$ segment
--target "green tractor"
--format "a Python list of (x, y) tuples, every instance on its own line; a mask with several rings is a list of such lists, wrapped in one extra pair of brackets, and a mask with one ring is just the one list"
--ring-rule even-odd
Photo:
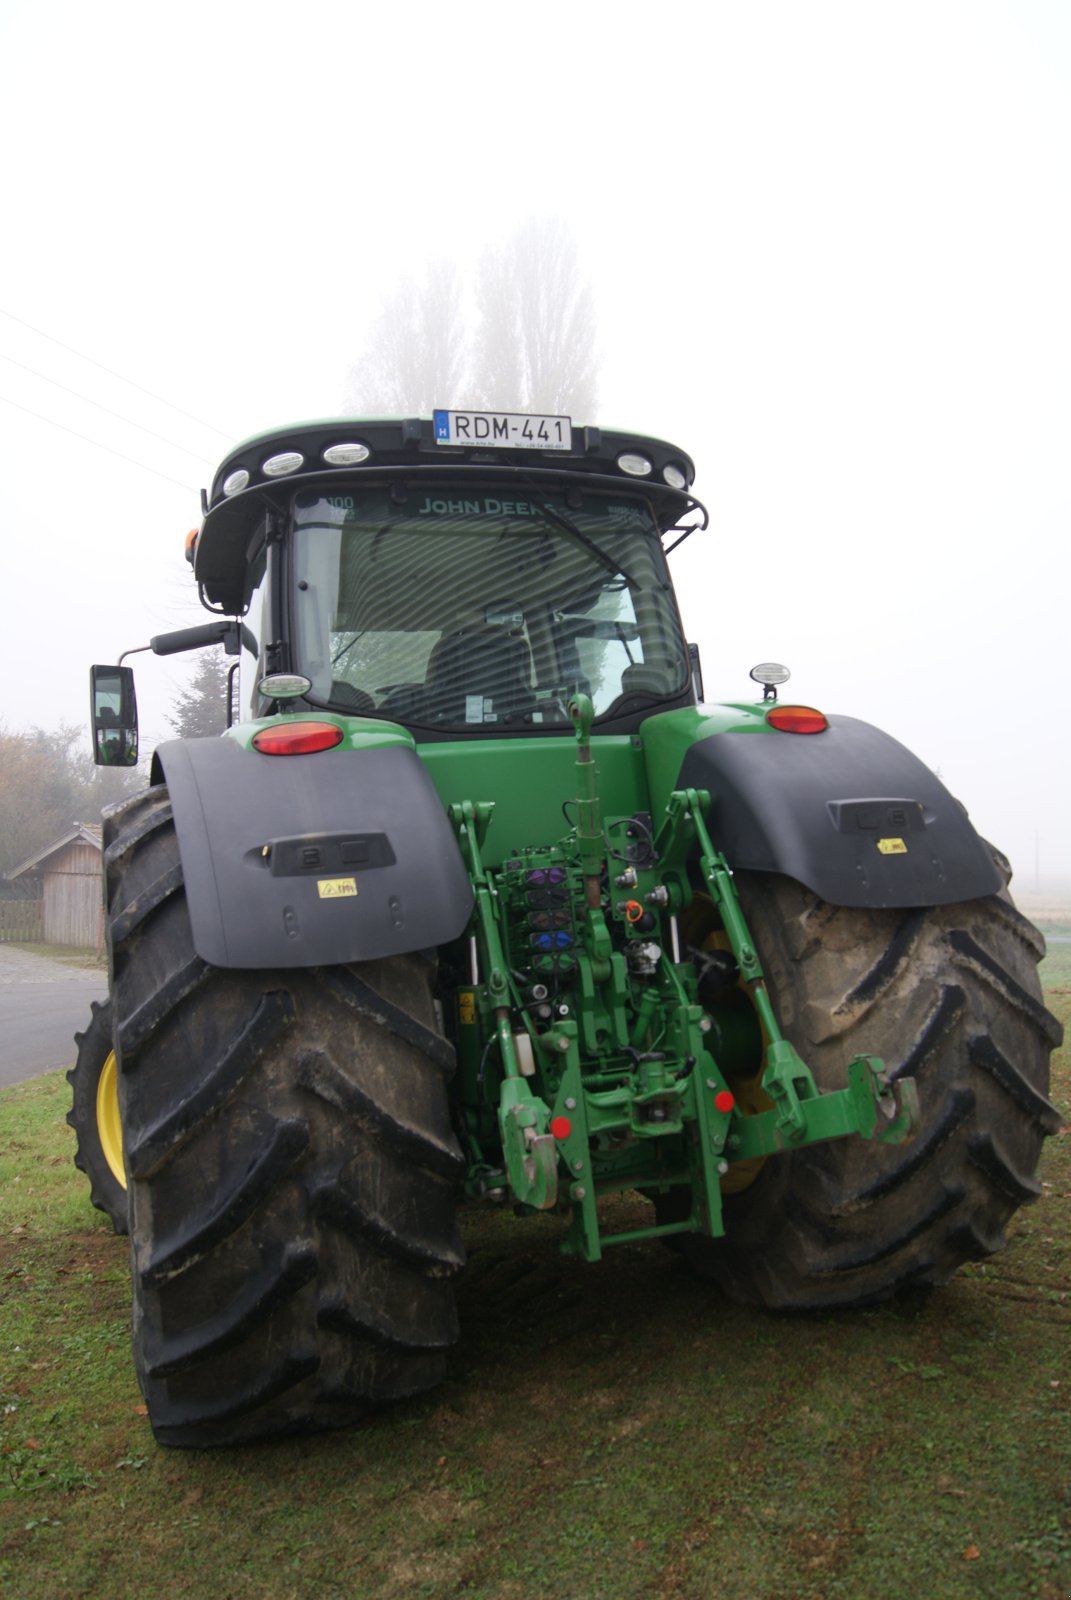
[[(1010, 1213), (1036, 1196), (1038, 1150), (1058, 1119), (1045, 1094), (1058, 1025), (1042, 1004), (1036, 969), (1043, 942), (1006, 895), (1007, 868), (930, 770), (872, 725), (777, 697), (787, 671), (766, 663), (746, 702), (707, 705), (667, 570), (666, 553), (706, 523), (687, 454), (659, 440), (544, 417), (439, 411), (432, 419), (316, 422), (273, 431), (236, 447), (218, 470), (190, 556), (202, 602), (219, 620), (152, 640), (156, 653), (223, 643), (244, 713), (221, 738), (172, 741), (154, 751), (150, 787), (106, 814), (104, 843), (111, 997), (80, 1041), (73, 1118), (96, 1200), (131, 1237), (135, 1363), (156, 1438), (174, 1446), (212, 1446), (345, 1423), (439, 1381), (457, 1330), (452, 1281), (464, 1264), (458, 1202), (559, 1214), (562, 1249), (592, 1263), (621, 1241), (664, 1240), (733, 1298), (791, 1311), (860, 1305), (947, 1280), (960, 1264), (999, 1249)], [(125, 665), (93, 668), (94, 749), (101, 762), (134, 764), (138, 737), (132, 673)]]

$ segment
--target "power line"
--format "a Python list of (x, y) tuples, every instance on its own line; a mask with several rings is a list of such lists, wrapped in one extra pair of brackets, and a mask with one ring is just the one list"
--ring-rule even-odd
[(141, 461), (88, 436), (66, 425), (33, 410), (1, 394), (0, 401), (16, 408), (50, 425), (65, 431), (86, 442), (196, 495), (200, 491), (188, 484), (175, 479)]
[(0, 358), (73, 396), (130, 426), (139, 430), (181, 452), (191, 456), (196, 460), (203, 463), (205, 459), (204, 454), (180, 445), (167, 437), (137, 422), (26, 364), (19, 361), (1, 351)]
[(0, 307), (0, 314), (6, 317), (81, 359), (98, 368), (188, 419), (226, 439), (229, 444), (234, 442), (234, 435), (227, 432), (164, 399), (146, 388), (53, 336), (35, 327), (16, 315)]

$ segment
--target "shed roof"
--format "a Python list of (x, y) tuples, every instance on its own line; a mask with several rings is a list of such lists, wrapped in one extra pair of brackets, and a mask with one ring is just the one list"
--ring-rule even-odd
[(9, 880), (15, 879), (37, 867), (41, 866), (52, 856), (73, 843), (81, 841), (94, 847), (98, 850), (102, 850), (102, 828), (100, 824), (83, 824), (76, 821), (67, 833), (34, 856), (21, 864), (7, 875)]

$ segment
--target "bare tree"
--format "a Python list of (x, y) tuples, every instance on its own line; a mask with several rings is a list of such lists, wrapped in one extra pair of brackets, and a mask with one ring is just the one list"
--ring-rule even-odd
[(479, 267), (477, 355), (474, 387), (478, 403), (487, 407), (567, 414), (586, 422), (596, 415), (598, 386), (594, 302), (590, 284), (581, 279), (576, 242), (560, 218), (529, 219), (507, 242), (486, 251)]
[(25, 733), (11, 733), (0, 723), (0, 875), (8, 872), (62, 836), (78, 820), (89, 823), (98, 821), (102, 807), (145, 784), (145, 775), (129, 769), (101, 769), (94, 766), (89, 738), (84, 729), (66, 723), (54, 732), (35, 728)]
[(461, 391), (464, 372), (464, 338), (458, 276), (452, 264), (442, 260), (431, 263), (421, 284), (405, 278), (373, 324), (361, 361), (351, 369), (348, 404), (356, 414), (387, 415), (427, 415), (436, 405), (451, 404)]
[(589, 283), (581, 278), (576, 242), (560, 218), (531, 219), (506, 241), (483, 252), (474, 283), (475, 321), (471, 334), (466, 328), (457, 269), (443, 261), (432, 263), (422, 281), (403, 280), (372, 326), (362, 359), (351, 371), (347, 404), (356, 415), (428, 415), (435, 406), (476, 407), (568, 414), (583, 422), (596, 416), (598, 363), (595, 345), (594, 297)]

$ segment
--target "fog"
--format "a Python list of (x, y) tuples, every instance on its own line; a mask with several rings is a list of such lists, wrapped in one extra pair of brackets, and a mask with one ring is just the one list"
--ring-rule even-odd
[[(531, 216), (560, 216), (573, 232), (598, 311), (601, 401), (595, 421), (669, 437), (692, 454), (712, 524), (673, 557), (688, 634), (700, 643), (710, 699), (751, 698), (748, 668), (770, 658), (790, 665), (792, 697), (882, 725), (938, 771), (1030, 887), (1071, 880), (1069, 741), (1061, 719), (1071, 503), (1067, 456), (1071, 425), (1071, 11), (1059, 2), (659, 6), (341, 5), (188, 5), (173, 13), (124, 3), (32, 5), (0, 0), (0, 108), (6, 245), (0, 277), (0, 422), (6, 510), (2, 720), (9, 729), (86, 720), (87, 666), (202, 616), (182, 550), (213, 468), (230, 441), (294, 419), (338, 414), (368, 329), (401, 277), (442, 256), (468, 274), (481, 252)], [(160, 737), (182, 666), (144, 656), (136, 659), (145, 737)]]

